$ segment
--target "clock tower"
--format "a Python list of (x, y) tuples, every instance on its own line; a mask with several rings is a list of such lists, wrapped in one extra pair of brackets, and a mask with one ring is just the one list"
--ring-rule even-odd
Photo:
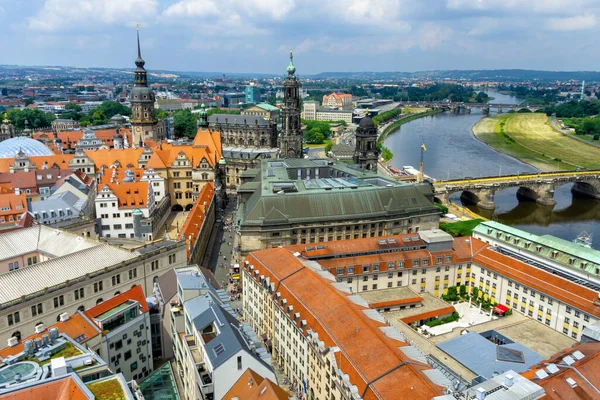
[(141, 56), (139, 33), (139, 27), (138, 25), (137, 36), (137, 43), (138, 55), (135, 61), (136, 68), (135, 73), (135, 84), (130, 94), (130, 99), (132, 114), (130, 122), (132, 126), (132, 147), (143, 147), (144, 140), (148, 139), (157, 140), (156, 129), (157, 121), (155, 117), (154, 108), (155, 96), (151, 88), (148, 87), (147, 78), (147, 73), (144, 68), (145, 62)]

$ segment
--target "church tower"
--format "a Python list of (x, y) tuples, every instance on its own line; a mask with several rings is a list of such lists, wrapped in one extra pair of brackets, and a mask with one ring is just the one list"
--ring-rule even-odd
[(154, 108), (155, 96), (151, 88), (148, 87), (147, 78), (147, 73), (144, 68), (145, 62), (141, 56), (139, 33), (138, 27), (137, 36), (138, 55), (135, 61), (136, 68), (135, 73), (135, 84), (130, 95), (130, 99), (132, 114), (130, 121), (132, 126), (132, 147), (142, 147), (144, 139), (151, 139), (156, 140), (156, 127), (157, 121), (155, 117)]
[(377, 172), (377, 165), (379, 153), (376, 146), (377, 142), (378, 132), (371, 117), (368, 114), (368, 110), (366, 110), (365, 118), (362, 118), (356, 131), (356, 145), (353, 160), (354, 163), (359, 165), (363, 170)]
[(2, 124), (0, 127), (0, 141), (1, 141), (12, 138), (15, 136), (14, 127), (11, 122), (8, 118), (8, 114), (6, 112), (4, 115), (4, 121), (3, 119)]
[(282, 123), (282, 130), (279, 137), (278, 144), (281, 158), (302, 158), (302, 142), (303, 136), (300, 123), (300, 102), (299, 83), (295, 73), (296, 69), (293, 63), (293, 55), (290, 50), (290, 62), (287, 68), (288, 75), (284, 81), (284, 102), (281, 107)]

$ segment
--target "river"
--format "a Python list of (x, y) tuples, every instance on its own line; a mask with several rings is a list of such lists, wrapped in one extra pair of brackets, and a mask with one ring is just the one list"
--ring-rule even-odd
[[(483, 116), (480, 109), (473, 109), (471, 114), (462, 113), (458, 115), (443, 113), (414, 120), (403, 125), (387, 137), (384, 143), (395, 155), (390, 165), (400, 169), (403, 165), (419, 166), (421, 142), (425, 143), (427, 149), (424, 153), (424, 174), (442, 180), (457, 178), (513, 174), (535, 171), (534, 168), (515, 159), (497, 152), (475, 138), (471, 129)], [(598, 238), (593, 244), (593, 248), (600, 249), (600, 201), (587, 198), (573, 197), (570, 190), (573, 184), (567, 184), (556, 189), (554, 196), (557, 203), (554, 207), (542, 206), (532, 202), (518, 201), (516, 194), (517, 188), (503, 190), (495, 195), (496, 210), (492, 211), (481, 209), (475, 206), (467, 205), (473, 211), (490, 219), (539, 235), (548, 234), (568, 240), (574, 240), (583, 230)], [(490, 103), (515, 104), (521, 103), (518, 98), (489, 90), (488, 95), (495, 98)], [(459, 194), (451, 196), (451, 201), (461, 202)]]

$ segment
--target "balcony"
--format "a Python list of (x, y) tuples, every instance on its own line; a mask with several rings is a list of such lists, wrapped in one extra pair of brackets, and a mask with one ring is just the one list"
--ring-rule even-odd
[(188, 355), (195, 367), (196, 381), (199, 388), (203, 394), (212, 394), (214, 391), (214, 386), (212, 380), (212, 372), (206, 368), (206, 364), (204, 362), (202, 354), (202, 348), (197, 345), (194, 335), (185, 335), (184, 339)]

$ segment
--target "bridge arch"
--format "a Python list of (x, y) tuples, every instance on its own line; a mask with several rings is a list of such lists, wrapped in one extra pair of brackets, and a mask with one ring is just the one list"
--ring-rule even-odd
[(600, 184), (596, 182), (576, 181), (573, 185), (571, 190), (574, 195), (579, 196), (591, 197), (593, 198), (600, 199)]
[(521, 201), (537, 201), (539, 197), (538, 193), (533, 189), (529, 187), (525, 186), (520, 186), (517, 191), (517, 198)]

